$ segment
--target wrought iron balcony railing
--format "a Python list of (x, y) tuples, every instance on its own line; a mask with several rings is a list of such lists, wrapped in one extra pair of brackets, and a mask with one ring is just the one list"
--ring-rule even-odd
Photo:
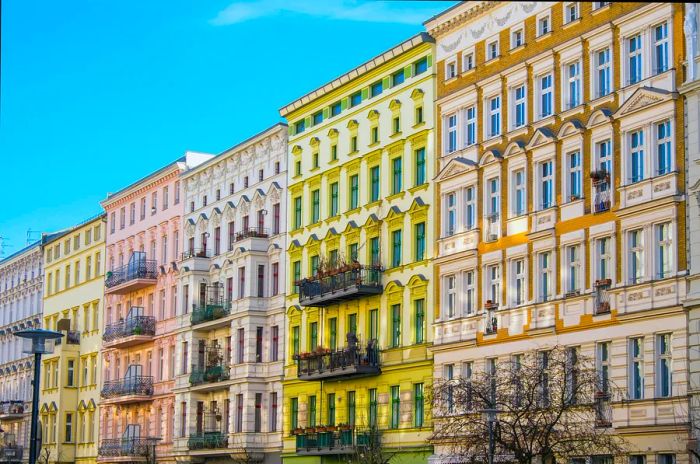
[(101, 391), (101, 397), (107, 399), (134, 395), (145, 396), (149, 396), (153, 395), (154, 388), (153, 385), (153, 377), (151, 376), (135, 375), (127, 378), (105, 382)]
[(610, 400), (610, 395), (607, 393), (602, 391), (596, 393), (594, 402), (595, 412), (595, 427), (602, 428), (607, 428), (612, 426), (612, 406)]
[(191, 314), (191, 324), (194, 325), (219, 319), (223, 318), (229, 315), (231, 311), (231, 301), (219, 301), (217, 302), (212, 302), (201, 305), (193, 305), (193, 310)]
[(208, 383), (213, 383), (223, 381), (229, 379), (229, 367), (222, 363), (203, 367), (193, 367), (189, 379), (192, 386)]
[(157, 264), (156, 260), (148, 260), (144, 259), (117, 268), (106, 273), (105, 285), (108, 289), (138, 279), (144, 279), (153, 280), (157, 279)]
[(604, 212), (609, 210), (611, 205), (611, 191), (609, 188), (604, 190), (597, 188), (594, 196), (593, 211), (596, 213)]
[(23, 452), (24, 450), (22, 446), (2, 446), (0, 449), (0, 462), (14, 463), (18, 463), (22, 461), (23, 457)]
[(356, 430), (353, 426), (323, 426), (309, 427), (305, 429), (298, 429), (293, 431), (296, 441), (296, 450), (298, 455), (322, 455), (345, 454), (354, 453), (360, 448), (367, 447), (378, 448), (379, 444), (379, 435), (376, 431), (366, 430)]
[(156, 440), (158, 439), (147, 437), (145, 438), (125, 438), (103, 439), (100, 443), (98, 450), (98, 456), (103, 457), (149, 457), (153, 456)]
[(203, 249), (191, 249), (184, 251), (181, 255), (181, 260), (185, 260), (191, 258), (210, 258), (212, 255), (212, 250), (205, 248)]
[(337, 378), (359, 377), (364, 376), (377, 375), (381, 373), (380, 364), (380, 350), (375, 346), (363, 348), (356, 346), (335, 350), (326, 350), (300, 354), (294, 356), (297, 366), (297, 375), (300, 380), (311, 380)]
[(327, 306), (366, 296), (378, 295), (383, 292), (382, 280), (383, 272), (381, 266), (364, 266), (357, 264), (328, 272), (323, 275), (301, 280), (298, 284), (299, 292), (299, 301), (302, 306)]
[(108, 343), (124, 338), (134, 336), (155, 336), (155, 317), (151, 316), (130, 316), (125, 319), (122, 319), (118, 322), (106, 325), (102, 340)]
[(248, 227), (236, 233), (235, 238), (235, 242), (240, 241), (249, 238), (268, 238), (269, 236), (268, 229), (260, 227)]
[(228, 444), (228, 438), (221, 432), (215, 431), (217, 432), (204, 432), (191, 434), (188, 439), (188, 449), (192, 450), (203, 449), (210, 449), (227, 448)]
[(600, 279), (595, 282), (595, 314), (605, 314), (610, 312), (610, 303), (609, 290), (611, 286), (611, 279)]

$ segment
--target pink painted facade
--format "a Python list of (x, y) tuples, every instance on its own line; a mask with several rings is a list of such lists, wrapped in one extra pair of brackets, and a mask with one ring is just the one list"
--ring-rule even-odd
[(173, 462), (172, 449), (174, 434), (174, 388), (177, 318), (177, 263), (181, 249), (181, 221), (184, 210), (184, 198), (179, 178), (182, 172), (208, 159), (209, 155), (190, 153), (186, 156), (107, 198), (101, 203), (107, 214), (105, 307), (102, 348), (102, 382), (100, 408), (100, 446), (97, 459), (102, 462), (140, 462), (155, 449), (158, 462)]

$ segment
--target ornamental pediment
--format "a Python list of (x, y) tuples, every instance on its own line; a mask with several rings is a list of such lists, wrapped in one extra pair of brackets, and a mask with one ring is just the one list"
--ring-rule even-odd
[(476, 169), (476, 164), (473, 162), (464, 158), (456, 157), (449, 161), (445, 167), (438, 174), (435, 179), (437, 181), (442, 181)]
[(555, 141), (555, 137), (553, 133), (550, 129), (544, 127), (537, 129), (525, 147), (528, 151)]
[(628, 99), (613, 115), (614, 118), (619, 118), (644, 109), (651, 106), (668, 101), (675, 98), (671, 92), (660, 89), (645, 87), (641, 87), (634, 92)]

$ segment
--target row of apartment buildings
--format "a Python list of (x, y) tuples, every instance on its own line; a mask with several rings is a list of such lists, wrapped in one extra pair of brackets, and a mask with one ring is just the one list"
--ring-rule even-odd
[(611, 403), (610, 431), (627, 439), (634, 463), (688, 463), (694, 454), (700, 393), (700, 242), (700, 166), (698, 13), (695, 4), (589, 2), (463, 2), (426, 21), (424, 31), (280, 109), (285, 120), (215, 156), (192, 152), (104, 199), (100, 216), (52, 235), (0, 262), (0, 419), (6, 438), (0, 462), (16, 459), (18, 446), (27, 446), (31, 364), (11, 333), (25, 327), (41, 326), (66, 333), (53, 354), (43, 358), (40, 416), (47, 462), (232, 462), (341, 463), (380, 434), (381, 446), (399, 462), (455, 463), (449, 449), (431, 445), (430, 387), (436, 380), (474, 374), (518, 354), (557, 345), (577, 348), (626, 391), (624, 401)]

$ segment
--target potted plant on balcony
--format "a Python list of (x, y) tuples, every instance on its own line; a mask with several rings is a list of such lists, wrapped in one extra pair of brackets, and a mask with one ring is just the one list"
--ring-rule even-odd
[(591, 179), (595, 182), (600, 182), (605, 181), (609, 178), (609, 174), (604, 170), (598, 170), (594, 171), (591, 171), (590, 176)]
[(134, 327), (133, 332), (133, 334), (136, 335), (142, 335), (143, 333), (143, 329), (141, 325), (142, 324), (138, 324)]
[(300, 427), (295, 427), (291, 432), (292, 435), (301, 435), (304, 431), (304, 429)]
[(489, 300), (486, 301), (485, 306), (486, 309), (493, 309), (498, 307), (498, 304), (489, 299)]
[(595, 286), (597, 287), (606, 286), (611, 284), (611, 279), (607, 278), (608, 279), (597, 279), (595, 282)]

